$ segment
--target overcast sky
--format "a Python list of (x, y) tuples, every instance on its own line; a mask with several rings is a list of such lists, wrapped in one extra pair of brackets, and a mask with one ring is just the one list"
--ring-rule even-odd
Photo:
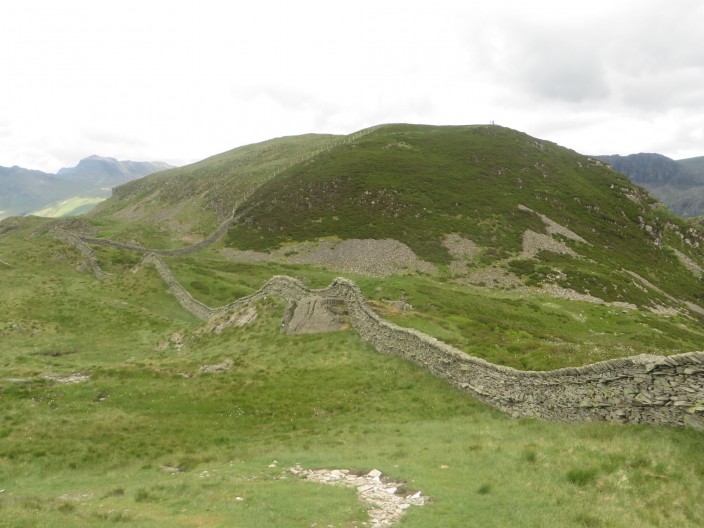
[(0, 166), (19, 165), (53, 172), (92, 154), (142, 161), (155, 159), (183, 165), (238, 146), (281, 136), (311, 132), (346, 134), (377, 123), (473, 124), (495, 122), (588, 154), (658, 152), (677, 159), (704, 155), (704, 3), (700, 0), (521, 1), (379, 0), (191, 0), (1, 0), (0, 11)]

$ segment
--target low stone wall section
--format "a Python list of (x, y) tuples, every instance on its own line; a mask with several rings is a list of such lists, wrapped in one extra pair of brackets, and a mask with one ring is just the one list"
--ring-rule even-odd
[(166, 284), (168, 285), (171, 292), (184, 309), (203, 321), (207, 321), (215, 317), (220, 310), (211, 308), (194, 298), (181, 284), (172, 273), (170, 269), (158, 256), (153, 253), (148, 253), (142, 260), (142, 264), (152, 264)]
[(469, 355), (449, 345), (416, 330), (400, 327), (381, 318), (369, 308), (361, 291), (354, 282), (341, 278), (336, 279), (325, 289), (311, 290), (294, 278), (275, 275), (257, 292), (220, 308), (210, 308), (196, 300), (180, 285), (163, 261), (155, 255), (149, 255), (144, 261), (152, 262), (186, 310), (206, 321), (267, 296), (280, 296), (290, 302), (297, 302), (306, 297), (315, 296), (343, 302), (347, 305), (350, 322), (361, 338), (381, 352), (398, 356), (418, 364), (462, 391), (517, 418), (532, 417), (547, 420), (571, 422), (610, 421), (629, 423), (667, 424), (677, 426), (691, 426), (704, 429), (704, 351), (670, 356), (642, 355), (606, 361), (576, 368), (565, 368), (552, 371), (522, 371), (488, 362)]
[(187, 247), (172, 249), (150, 249), (138, 245), (123, 243), (101, 238), (74, 235), (85, 243), (99, 245), (105, 247), (111, 247), (146, 254), (152, 253), (163, 256), (184, 256), (201, 250), (218, 241), (240, 217), (233, 215), (224, 222), (207, 238), (193, 245)]
[(108, 277), (108, 274), (101, 269), (100, 264), (93, 250), (78, 236), (68, 231), (61, 229), (55, 229), (52, 233), (54, 237), (71, 245), (77, 249), (86, 259), (94, 275), (97, 279), (102, 280)]

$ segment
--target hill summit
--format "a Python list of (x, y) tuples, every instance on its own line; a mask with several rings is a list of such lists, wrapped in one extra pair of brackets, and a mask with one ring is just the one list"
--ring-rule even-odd
[(230, 256), (318, 264), (348, 272), (375, 273), (421, 272), (467, 284), (505, 288), (535, 287), (561, 296), (661, 309), (685, 310), (704, 315), (701, 281), (703, 231), (674, 216), (650, 194), (598, 160), (523, 133), (498, 126), (432, 126), (395, 124), (378, 126), (347, 137), (315, 135), (281, 138), (236, 149), (186, 167), (163, 172), (118, 187), (113, 197), (98, 208), (92, 218), (112, 228), (104, 232), (125, 240), (167, 246), (205, 237), (224, 221), (233, 220), (222, 228)]

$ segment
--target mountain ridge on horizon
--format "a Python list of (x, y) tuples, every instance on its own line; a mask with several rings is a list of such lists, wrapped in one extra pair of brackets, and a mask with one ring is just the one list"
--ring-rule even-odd
[(23, 216), (33, 214), (44, 216), (70, 216), (83, 213), (110, 196), (113, 187), (173, 166), (163, 162), (139, 162), (96, 155), (92, 155), (82, 159), (73, 167), (64, 167), (53, 173), (18, 166), (6, 167), (0, 166), (0, 219), (10, 216)]
[(704, 156), (694, 157), (676, 160), (658, 153), (639, 153), (627, 155), (599, 155), (594, 157), (608, 164), (615, 170), (625, 175), (633, 182), (644, 187), (676, 214), (683, 217), (695, 217), (704, 215)]

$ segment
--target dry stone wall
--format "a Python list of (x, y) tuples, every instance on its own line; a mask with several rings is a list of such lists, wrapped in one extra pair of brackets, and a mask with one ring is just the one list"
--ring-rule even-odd
[(179, 282), (165, 263), (157, 256), (153, 253), (149, 253), (143, 259), (141, 263), (152, 264), (169, 287), (170, 292), (171, 292), (184, 309), (203, 321), (207, 321), (213, 318), (217, 313), (217, 309), (211, 308), (194, 298)]
[(696, 352), (666, 357), (651, 355), (643, 355), (607, 361), (576, 368), (565, 368), (546, 372), (524, 371), (493, 364), (467, 354), (449, 345), (415, 330), (400, 327), (381, 318), (369, 308), (363, 295), (355, 283), (339, 277), (325, 289), (311, 290), (294, 278), (276, 275), (254, 294), (219, 308), (210, 308), (194, 299), (183, 288), (160, 258), (152, 253), (145, 261), (153, 263), (184, 307), (203, 320), (208, 320), (261, 298), (272, 295), (282, 297), (291, 303), (299, 303), (303, 298), (315, 297), (345, 303), (350, 323), (362, 339), (381, 352), (398, 356), (414, 362), (459, 389), (515, 417), (535, 417), (540, 419), (571, 422), (607, 421), (688, 426), (704, 429), (704, 352)]
[(67, 243), (73, 246), (86, 257), (88, 264), (96, 278), (100, 280), (107, 278), (108, 274), (103, 271), (95, 254), (91, 248), (85, 244), (80, 237), (68, 231), (61, 229), (56, 229), (52, 232), (54, 237)]
[(137, 245), (118, 242), (107, 239), (84, 236), (71, 235), (86, 243), (132, 251), (144, 254), (156, 254), (164, 256), (181, 256), (193, 253), (211, 245), (218, 241), (237, 220), (240, 216), (232, 216), (219, 226), (217, 230), (209, 237), (193, 245), (181, 248), (173, 249), (150, 249)]

